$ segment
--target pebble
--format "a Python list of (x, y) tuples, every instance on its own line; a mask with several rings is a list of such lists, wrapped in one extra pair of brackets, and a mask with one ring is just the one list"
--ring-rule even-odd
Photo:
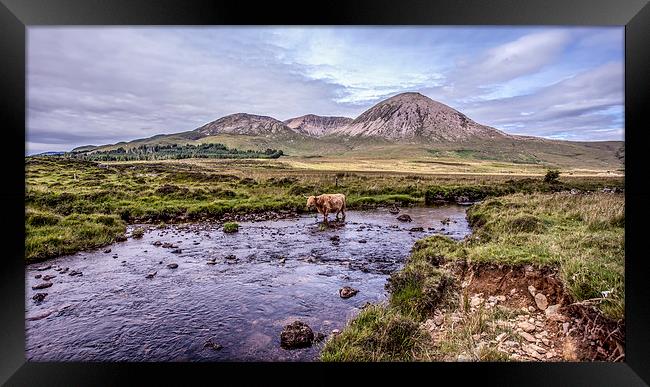
[(171, 263), (167, 265), (168, 268), (173, 269), (178, 268), (178, 264), (176, 263)]
[(47, 288), (52, 286), (54, 284), (50, 282), (43, 282), (43, 283), (32, 286), (32, 289), (35, 290)]
[(545, 295), (541, 293), (537, 293), (534, 297), (535, 297), (535, 302), (537, 306), (540, 310), (544, 310), (548, 307), (548, 303), (547, 299)]
[(526, 340), (530, 342), (536, 342), (536, 338), (530, 334), (526, 332), (518, 332), (518, 334)]
[(528, 333), (532, 332), (536, 329), (535, 325), (532, 324), (528, 322), (520, 322), (517, 326), (525, 332), (529, 332)]
[(528, 285), (528, 290), (531, 295), (532, 296), (534, 297), (536, 293), (536, 288), (534, 286), (530, 285), (529, 287)]

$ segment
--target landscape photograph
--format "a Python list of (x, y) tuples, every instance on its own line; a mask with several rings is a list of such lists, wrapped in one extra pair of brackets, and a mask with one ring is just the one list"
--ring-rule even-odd
[(95, 27), (34, 26), (27, 28), (25, 166), (25, 359), (35, 362), (625, 362), (625, 212), (624, 27), (421, 26)]

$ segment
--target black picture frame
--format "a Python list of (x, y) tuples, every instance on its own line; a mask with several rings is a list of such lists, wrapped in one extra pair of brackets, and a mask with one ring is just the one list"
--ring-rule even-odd
[[(385, 382), (392, 378), (401, 383), (423, 383), (412, 374), (418, 370), (428, 383), (440, 383), (449, 376), (456, 383), (470, 378), (482, 384), (507, 385), (636, 386), (650, 384), (650, 288), (646, 283), (650, 272), (643, 242), (650, 197), (650, 190), (643, 185), (647, 177), (644, 148), (648, 146), (649, 116), (646, 112), (650, 90), (650, 7), (647, 0), (573, 0), (527, 0), (399, 1), (377, 0), (304, 3), (298, 4), (194, 1), (0, 0), (0, 116), (5, 142), (2, 147), (3, 188), (0, 192), (4, 206), (3, 258), (0, 270), (0, 294), (3, 300), (0, 315), (0, 380), (8, 385), (110, 385), (137, 384), (175, 385), (187, 382), (189, 377), (207, 377), (210, 382), (232, 384), (269, 384), (273, 382), (305, 384), (322, 384), (345, 373), (346, 384), (358, 379), (368, 384), (374, 379)], [(24, 242), (24, 185), (26, 28), (39, 25), (205, 25), (209, 24), (322, 25), (625, 25), (625, 46), (626, 248), (626, 360), (621, 363), (447, 363), (395, 364), (178, 363), (38, 363), (25, 361), (24, 295), (25, 290)]]

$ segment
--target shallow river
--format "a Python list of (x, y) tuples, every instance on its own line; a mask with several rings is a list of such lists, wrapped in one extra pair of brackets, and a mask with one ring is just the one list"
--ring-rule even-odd
[[(33, 361), (310, 361), (317, 357), (322, 344), (318, 343), (308, 349), (285, 350), (280, 347), (280, 336), (283, 326), (297, 319), (307, 323), (314, 331), (330, 335), (333, 329), (340, 329), (368, 302), (379, 302), (387, 299), (385, 285), (389, 274), (401, 267), (415, 241), (428, 235), (441, 234), (460, 239), (470, 233), (463, 206), (452, 206), (403, 208), (400, 214), (411, 215), (413, 222), (400, 222), (386, 209), (366, 211), (349, 211), (346, 222), (340, 226), (321, 231), (314, 215), (274, 221), (240, 222), (240, 232), (226, 235), (217, 225), (206, 223), (172, 226), (161, 229), (150, 227), (142, 239), (133, 239), (92, 251), (84, 252), (26, 266), (26, 357)], [(359, 289), (359, 294), (343, 300), (338, 292), (343, 285)], [(44, 281), (34, 277), (53, 275), (51, 287), (33, 291), (31, 287)], [(37, 292), (49, 293), (41, 303), (31, 299)], [(209, 339), (223, 347), (218, 350), (204, 345)], [(156, 241), (172, 243), (176, 247), (153, 246)], [(452, 220), (447, 226), (440, 223), (445, 217)], [(425, 232), (409, 231), (414, 227), (423, 227)], [(179, 264), (175, 270), (166, 266), (171, 263)], [(68, 275), (79, 270), (83, 275)], [(145, 277), (155, 271), (153, 278)]]

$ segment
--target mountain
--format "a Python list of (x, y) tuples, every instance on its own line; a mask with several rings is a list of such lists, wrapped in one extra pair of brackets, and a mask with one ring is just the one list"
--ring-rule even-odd
[(399, 141), (404, 140), (423, 140), (428, 142), (445, 141), (461, 141), (473, 139), (499, 139), (513, 137), (498, 130), (475, 122), (462, 113), (448, 106), (433, 100), (419, 93), (407, 92), (392, 97), (380, 102), (364, 112), (345, 127), (333, 131), (337, 134), (353, 136), (378, 137)]
[(346, 117), (338, 117), (320, 116), (312, 114), (302, 116), (293, 118), (283, 121), (287, 126), (299, 133), (307, 135), (319, 137), (340, 129), (351, 123), (354, 119)]
[(197, 128), (193, 132), (202, 136), (212, 136), (222, 134), (234, 134), (258, 136), (287, 135), (296, 133), (292, 129), (279, 120), (266, 116), (262, 116), (244, 113), (237, 113), (223, 117)]

